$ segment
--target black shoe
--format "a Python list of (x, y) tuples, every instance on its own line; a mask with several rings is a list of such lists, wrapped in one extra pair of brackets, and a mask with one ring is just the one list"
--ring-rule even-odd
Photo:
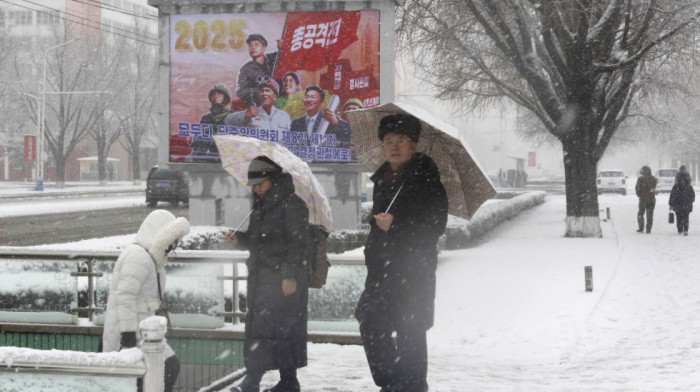
[(232, 387), (229, 392), (259, 392), (260, 390), (259, 384), (256, 384), (245, 378), (244, 378), (242, 382), (236, 386)]
[(290, 380), (281, 380), (273, 387), (265, 390), (262, 392), (300, 392), (300, 385), (297, 379)]
[(683, 235), (684, 233), (684, 236), (688, 236), (688, 231), (684, 231)]
[(638, 228), (637, 233), (643, 233), (643, 229), (639, 229)]

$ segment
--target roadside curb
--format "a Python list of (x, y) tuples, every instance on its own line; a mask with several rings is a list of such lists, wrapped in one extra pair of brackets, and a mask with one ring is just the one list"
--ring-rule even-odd
[(134, 189), (132, 190), (116, 189), (112, 191), (108, 190), (92, 190), (80, 191), (76, 190), (65, 192), (45, 192), (6, 194), (0, 193), (0, 203), (14, 201), (26, 201), (46, 199), (48, 198), (55, 199), (75, 199), (93, 197), (102, 197), (137, 196), (141, 195), (145, 197), (145, 189)]

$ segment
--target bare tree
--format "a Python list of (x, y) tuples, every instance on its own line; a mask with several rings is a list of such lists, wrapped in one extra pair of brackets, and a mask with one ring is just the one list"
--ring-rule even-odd
[[(128, 65), (123, 80), (125, 86), (122, 104), (118, 112), (119, 119), (123, 127), (123, 138), (120, 142), (130, 155), (132, 160), (132, 179), (136, 185), (140, 183), (140, 173), (141, 169), (140, 154), (145, 136), (150, 132), (155, 133), (155, 127), (153, 113), (158, 87), (157, 47), (149, 42), (141, 40), (134, 40), (129, 43), (125, 55)], [(143, 36), (149, 35), (147, 30), (137, 18), (135, 22), (136, 30)]]
[(108, 160), (110, 149), (120, 138), (123, 128), (123, 121), (119, 120), (118, 111), (119, 102), (123, 97), (123, 87), (122, 78), (129, 66), (124, 55), (126, 44), (124, 37), (117, 36), (103, 38), (99, 50), (101, 51), (100, 62), (95, 65), (95, 71), (108, 76), (104, 83), (110, 89), (109, 94), (98, 100), (98, 115), (93, 127), (89, 128), (89, 133), (95, 141), (97, 149), (98, 167), (98, 178), (100, 185), (106, 185)]
[(700, 4), (695, 0), (408, 0), (397, 10), (399, 47), (411, 52), (425, 79), (437, 88), (439, 98), (461, 100), (467, 108), (477, 108), (507, 99), (532, 113), (546, 130), (560, 142), (563, 148), (566, 183), (566, 237), (601, 236), (596, 185), (596, 166), (635, 104), (654, 79), (655, 72), (669, 67), (694, 53), (693, 41)]
[[(56, 167), (56, 182), (58, 187), (63, 187), (65, 183), (66, 162), (78, 144), (89, 135), (91, 129), (102, 116), (103, 100), (108, 99), (106, 94), (112, 75), (108, 72), (103, 72), (100, 45), (99, 40), (94, 37), (89, 37), (80, 41), (59, 47), (49, 53), (42, 50), (35, 54), (35, 63), (39, 67), (46, 55), (46, 83), (44, 127), (44, 137)], [(70, 27), (56, 27), (54, 37), (57, 44), (70, 41), (75, 35)]]
[[(25, 87), (17, 77), (15, 71), (17, 67), (17, 54), (22, 44), (9, 36), (10, 27), (0, 28), (0, 117), (2, 121), (0, 128), (0, 146), (4, 147), (0, 152), (0, 162), (7, 162), (12, 161), (14, 166), (23, 165), (27, 169), (30, 164), (23, 162), (23, 134), (35, 135), (35, 127), (31, 127), (31, 120), (20, 114), (24, 105), (28, 104), (36, 107), (36, 95), (24, 95)], [(0, 17), (4, 17), (2, 10), (0, 8)]]

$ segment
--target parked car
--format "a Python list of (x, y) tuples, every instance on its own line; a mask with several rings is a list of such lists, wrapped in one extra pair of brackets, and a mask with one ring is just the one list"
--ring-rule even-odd
[(165, 201), (177, 205), (181, 202), (185, 203), (189, 203), (189, 191), (187, 178), (184, 172), (176, 170), (161, 169), (155, 166), (149, 172), (147, 179), (146, 190), (146, 202), (149, 207), (155, 207), (159, 201)]
[(678, 172), (678, 170), (674, 168), (669, 168), (667, 169), (660, 169), (656, 171), (657, 184), (656, 193), (666, 192), (670, 192), (675, 182), (675, 178)]
[(607, 193), (605, 192), (619, 193), (623, 195), (627, 194), (626, 180), (627, 178), (622, 170), (600, 170), (598, 174), (597, 183), (597, 190), (598, 194)]

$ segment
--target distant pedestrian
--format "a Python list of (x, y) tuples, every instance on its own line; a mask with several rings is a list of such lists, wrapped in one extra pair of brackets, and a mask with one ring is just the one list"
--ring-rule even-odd
[(692, 186), (692, 179), (689, 172), (687, 170), (685, 165), (681, 165), (679, 168), (677, 175), (676, 173), (675, 183), (677, 184), (681, 178), (685, 178), (687, 183)]
[(693, 189), (689, 182), (690, 176), (680, 176), (677, 183), (673, 187), (669, 199), (670, 210), (674, 211), (676, 215), (676, 221), (678, 234), (688, 235), (689, 221), (689, 215), (693, 208), (693, 203), (695, 199), (695, 194)]
[(639, 205), (637, 217), (638, 223), (638, 233), (642, 233), (645, 228), (645, 212), (646, 214), (646, 233), (650, 234), (653, 223), (653, 216), (656, 200), (655, 196), (656, 192), (657, 180), (652, 174), (651, 169), (647, 166), (643, 166), (640, 170), (639, 174), (640, 174), (635, 187), (635, 192), (639, 199)]

